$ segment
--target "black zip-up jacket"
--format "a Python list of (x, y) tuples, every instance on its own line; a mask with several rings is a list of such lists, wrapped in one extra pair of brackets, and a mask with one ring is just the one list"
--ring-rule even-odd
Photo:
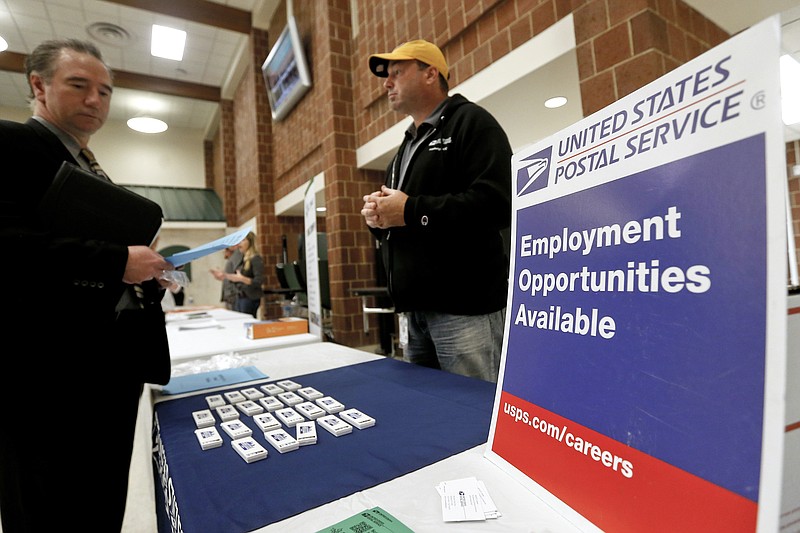
[[(485, 314), (505, 308), (508, 283), (508, 249), (500, 232), (511, 225), (511, 148), (505, 132), (490, 113), (459, 94), (452, 96), (438, 118), (434, 130), (415, 151), (400, 189), (409, 195), (404, 212), (405, 226), (385, 230), (369, 228), (379, 240), (389, 288), (397, 312), (432, 311), (465, 315)], [(387, 169), (386, 185), (395, 188), (401, 160), (397, 154)]]

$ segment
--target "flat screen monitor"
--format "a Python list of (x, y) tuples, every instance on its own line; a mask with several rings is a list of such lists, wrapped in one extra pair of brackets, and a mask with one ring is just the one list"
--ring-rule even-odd
[(262, 66), (262, 71), (267, 88), (273, 121), (280, 121), (286, 116), (312, 86), (310, 74), (294, 17), (289, 17), (287, 24), (275, 43)]

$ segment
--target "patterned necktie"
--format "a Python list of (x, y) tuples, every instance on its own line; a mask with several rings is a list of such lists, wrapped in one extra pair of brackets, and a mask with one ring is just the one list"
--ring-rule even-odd
[[(143, 288), (138, 284), (133, 284), (133, 295), (129, 292), (123, 294), (118, 305), (118, 310), (129, 308), (144, 308), (143, 302), (144, 300)], [(87, 148), (82, 148), (80, 153), (88, 163), (93, 173), (109, 181), (112, 181), (99, 164), (91, 150)]]
[(99, 164), (91, 150), (87, 148), (83, 148), (80, 152), (89, 164), (90, 168), (92, 172), (110, 181), (109, 177), (102, 168)]

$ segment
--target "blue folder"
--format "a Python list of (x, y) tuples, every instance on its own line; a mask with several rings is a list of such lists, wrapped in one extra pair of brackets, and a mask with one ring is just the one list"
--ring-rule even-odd
[(254, 366), (248, 366), (219, 370), (211, 371), (183, 376), (178, 376), (172, 377), (168, 383), (162, 387), (161, 393), (165, 395), (174, 395), (206, 389), (221, 387), (227, 385), (231, 385), (243, 382), (256, 380), (269, 377)]

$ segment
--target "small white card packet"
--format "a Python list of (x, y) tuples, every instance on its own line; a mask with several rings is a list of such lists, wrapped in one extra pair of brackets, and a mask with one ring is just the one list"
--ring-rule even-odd
[(295, 391), (303, 387), (294, 381), (289, 379), (285, 379), (275, 383), (286, 391)]
[(216, 421), (210, 409), (203, 409), (205, 410), (195, 411), (192, 414), (197, 429), (213, 426), (215, 425)]
[(436, 488), (441, 497), (443, 518), (444, 522), (479, 521), (501, 517), (483, 482), (471, 477), (438, 483)]
[(250, 463), (268, 458), (268, 451), (251, 437), (244, 437), (242, 438), (232, 440), (231, 445), (236, 452), (248, 463)]
[(202, 450), (206, 450), (222, 446), (223, 440), (216, 427), (207, 427), (195, 430), (195, 434), (199, 443), (201, 446)]
[(274, 396), (281, 393), (286, 392), (284, 389), (273, 383), (265, 384), (260, 387), (262, 391), (271, 396)]
[(272, 412), (282, 408), (287, 407), (275, 397), (271, 396), (267, 397), (258, 399), (258, 403), (265, 408), (268, 412)]

